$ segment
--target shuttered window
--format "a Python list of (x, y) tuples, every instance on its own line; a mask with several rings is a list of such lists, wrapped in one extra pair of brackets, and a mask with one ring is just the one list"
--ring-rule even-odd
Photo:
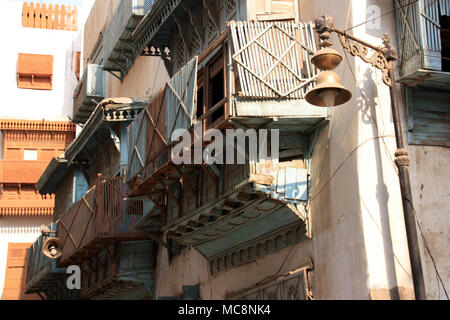
[(409, 144), (416, 145), (421, 145), (450, 146), (450, 92), (433, 88), (419, 87), (407, 87), (406, 104), (406, 111), (408, 130), (408, 136)]
[(53, 55), (30, 54), (20, 53), (19, 52), (17, 64), (17, 84), (18, 88), (29, 89), (48, 90), (52, 90), (53, 70)]
[(27, 249), (33, 244), (27, 243), (9, 243), (8, 248), (7, 264), (6, 269), (4, 287), (2, 295), (2, 300), (40, 300), (39, 296), (34, 294), (30, 295), (25, 295), (27, 268)]

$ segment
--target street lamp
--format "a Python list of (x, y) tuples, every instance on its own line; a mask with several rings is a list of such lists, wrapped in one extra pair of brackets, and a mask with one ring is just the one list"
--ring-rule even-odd
[[(345, 103), (350, 100), (352, 96), (349, 90), (348, 90), (342, 85), (339, 77), (333, 70), (339, 65), (342, 60), (342, 56), (335, 49), (329, 48), (332, 44), (329, 40), (330, 30), (322, 27), (319, 36), (322, 41), (319, 45), (320, 49), (312, 57), (311, 62), (321, 71), (316, 79), (317, 84), (313, 89), (309, 91), (305, 97), (306, 101), (310, 104), (322, 107), (334, 107)], [(322, 17), (330, 21), (331, 17), (326, 17)], [(317, 30), (317, 23), (316, 25), (316, 32)]]
[[(426, 300), (426, 295), (416, 225), (409, 174), (409, 165), (411, 161), (405, 148), (400, 116), (395, 97), (395, 71), (392, 63), (397, 60), (396, 50), (392, 45), (387, 34), (383, 34), (383, 47), (377, 47), (346, 33), (334, 27), (334, 22), (332, 17), (325, 15), (315, 20), (315, 29), (322, 41), (318, 47), (322, 48), (312, 57), (312, 63), (321, 71), (317, 78), (317, 86), (308, 92), (305, 98), (310, 104), (323, 107), (333, 107), (344, 103), (350, 100), (351, 94), (341, 83), (337, 74), (332, 71), (342, 61), (342, 57), (336, 50), (329, 48), (332, 44), (329, 39), (331, 32), (336, 32), (344, 49), (354, 56), (359, 57), (364, 61), (381, 70), (383, 82), (390, 88), (390, 93), (394, 128), (397, 147), (395, 154), (395, 161), (398, 171), (405, 223), (415, 296), (419, 300)], [(373, 54), (369, 54), (369, 49), (374, 50)]]

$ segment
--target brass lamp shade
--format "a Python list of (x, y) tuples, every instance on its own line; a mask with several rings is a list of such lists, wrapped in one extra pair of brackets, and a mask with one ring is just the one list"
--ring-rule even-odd
[(323, 71), (318, 75), (316, 87), (308, 92), (305, 98), (307, 102), (313, 105), (321, 107), (331, 107), (340, 105), (345, 103), (350, 100), (352, 96), (351, 92), (344, 87), (341, 83), (339, 76), (335, 72), (329, 71)]
[(311, 61), (318, 69), (323, 70), (332, 70), (336, 68), (340, 63), (343, 59), (341, 54), (337, 51), (331, 48), (322, 48), (315, 53), (312, 58)]
[(47, 257), (51, 259), (56, 259), (62, 256), (62, 250), (61, 252), (62, 244), (59, 238), (47, 238), (44, 243), (42, 248), (43, 254)]

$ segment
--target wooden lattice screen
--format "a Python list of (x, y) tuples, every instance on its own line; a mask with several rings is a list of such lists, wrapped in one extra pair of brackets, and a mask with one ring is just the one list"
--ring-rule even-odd
[(298, 99), (303, 98), (317, 76), (317, 71), (311, 63), (311, 58), (316, 49), (313, 27), (312, 23), (272, 22), (261, 22), (231, 21), (230, 26), (234, 49), (233, 60), (237, 63), (239, 79), (241, 86), (241, 96), (256, 98), (283, 98)]
[(70, 7), (72, 6), (45, 4), (37, 3), (36, 5), (31, 1), (29, 5), (24, 1), (22, 12), (22, 27), (59, 30), (76, 31), (77, 29), (77, 24), (78, 10), (76, 6)]

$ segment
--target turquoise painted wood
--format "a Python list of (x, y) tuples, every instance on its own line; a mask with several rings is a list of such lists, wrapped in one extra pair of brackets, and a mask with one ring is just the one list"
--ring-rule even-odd
[(82, 171), (78, 169), (75, 169), (74, 172), (73, 194), (73, 203), (75, 203), (79, 201), (88, 190), (89, 189), (89, 185)]
[(408, 140), (410, 144), (417, 145), (425, 145), (450, 146), (450, 91), (421, 87), (407, 87), (406, 115), (408, 120)]

